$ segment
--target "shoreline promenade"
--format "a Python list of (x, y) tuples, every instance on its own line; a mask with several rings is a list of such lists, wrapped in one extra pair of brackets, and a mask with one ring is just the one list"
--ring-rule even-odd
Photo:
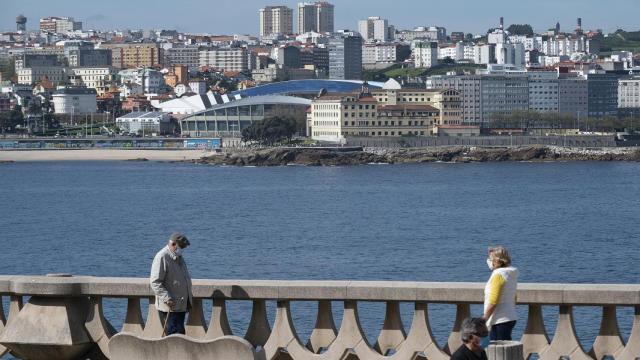
[[(332, 359), (416, 359), (447, 360), (451, 352), (460, 346), (460, 325), (471, 313), (471, 305), (482, 303), (484, 283), (436, 283), (372, 281), (274, 281), (252, 280), (193, 280), (194, 304), (187, 321), (185, 341), (204, 346), (202, 342), (213, 341), (233, 335), (227, 316), (226, 304), (235, 301), (251, 301), (253, 305), (247, 332), (238, 340), (249, 344), (257, 359), (292, 359), (299, 360)], [(59, 275), (44, 276), (0, 276), (0, 296), (10, 298), (9, 319), (0, 321), (0, 354), (10, 351), (18, 357), (35, 359), (70, 359), (88, 356), (92, 359), (111, 359), (111, 352), (123, 354), (141, 344), (156, 344), (162, 346), (162, 327), (147, 278), (107, 278)], [(618, 360), (633, 360), (640, 357), (640, 284), (535, 284), (519, 284), (517, 296), (519, 306), (527, 308), (527, 316), (521, 320), (525, 329), (522, 338), (524, 360), (537, 353), (541, 360), (556, 360), (563, 357), (582, 360), (591, 360), (611, 356)], [(428, 312), (429, 304), (449, 304), (456, 307), (456, 315), (447, 342), (439, 345), (432, 334)], [(574, 308), (587, 306), (601, 309), (602, 321), (592, 325), (601, 329), (593, 344), (582, 344), (574, 326)], [(386, 305), (383, 325), (376, 340), (367, 338), (362, 329), (358, 312), (358, 303), (374, 302)], [(317, 304), (316, 323), (308, 339), (301, 339), (297, 334), (291, 312), (291, 302), (309, 302)], [(115, 330), (103, 313), (103, 299), (127, 299), (126, 316), (121, 329)], [(632, 308), (635, 312), (631, 334), (625, 344), (618, 327), (617, 312), (618, 308)], [(543, 306), (557, 309), (557, 326), (552, 338), (547, 334), (542, 313)], [(400, 311), (400, 303), (413, 303), (414, 311), (409, 332), (405, 332)], [(344, 312), (339, 327), (334, 321), (332, 306), (343, 303)], [(269, 323), (267, 301), (277, 303), (274, 323)], [(142, 302), (149, 302), (146, 322), (142, 315)], [(211, 301), (211, 319), (205, 319), (205, 307)], [(29, 297), (28, 303), (23, 303), (25, 295)], [(176, 337), (166, 339), (175, 343)]]
[(213, 154), (211, 152), (202, 150), (190, 150), (186, 149), (182, 150), (168, 149), (143, 150), (137, 149), (75, 149), (29, 150), (24, 150), (6, 150), (0, 151), (0, 161), (11, 161), (15, 162), (36, 161), (121, 161), (141, 159), (145, 159), (151, 161), (175, 161), (196, 160)]

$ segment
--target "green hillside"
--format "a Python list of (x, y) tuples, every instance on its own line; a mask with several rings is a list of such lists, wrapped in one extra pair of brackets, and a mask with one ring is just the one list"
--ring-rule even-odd
[(476, 69), (482, 69), (486, 67), (484, 65), (468, 64), (445, 64), (426, 69), (420, 69), (404, 67), (400, 64), (396, 64), (381, 70), (365, 70), (363, 74), (366, 81), (385, 81), (391, 78), (423, 77), (425, 76), (440, 75), (444, 75), (448, 72), (454, 71), (459, 72), (467, 71), (474, 74)]
[(636, 53), (640, 52), (640, 31), (629, 32), (621, 30), (619, 30), (614, 33), (610, 34), (606, 37), (604, 39), (602, 50), (603, 52), (620, 51), (630, 51)]

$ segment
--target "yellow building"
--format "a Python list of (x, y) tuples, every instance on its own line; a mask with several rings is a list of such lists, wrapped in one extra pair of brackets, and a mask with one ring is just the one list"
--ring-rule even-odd
[(461, 97), (459, 91), (450, 90), (401, 89), (398, 83), (394, 81), (386, 84), (384, 88), (370, 91), (366, 82), (358, 93), (326, 94), (313, 100), (308, 116), (309, 132), (314, 140), (343, 143), (346, 137), (373, 136), (429, 136), (437, 134), (436, 127), (442, 125), (459, 125), (462, 121)]
[(462, 123), (463, 116), (461, 92), (453, 89), (440, 90), (424, 89), (408, 89), (385, 88), (378, 90), (374, 90), (372, 94), (378, 102), (390, 105), (396, 105), (401, 106), (410, 104), (413, 105), (426, 105), (434, 107), (440, 111), (439, 117), (436, 125), (458, 125)]
[(161, 65), (162, 54), (162, 50), (156, 43), (124, 43), (120, 44), (101, 44), (99, 48), (112, 49), (112, 62), (114, 67), (124, 69), (128, 68), (149, 67), (156, 67)]

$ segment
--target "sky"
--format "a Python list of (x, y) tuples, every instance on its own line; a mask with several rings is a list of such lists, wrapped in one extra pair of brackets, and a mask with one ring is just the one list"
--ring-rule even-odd
[[(556, 22), (560, 22), (563, 31), (572, 31), (575, 27), (577, 17), (583, 17), (583, 29), (601, 29), (606, 32), (612, 32), (619, 28), (632, 31), (640, 30), (640, 0), (537, 0), (533, 1), (513, 0), (455, 0), (451, 1), (433, 0), (329, 0), (335, 5), (336, 29), (357, 29), (357, 20), (372, 16), (386, 18), (398, 29), (411, 29), (416, 26), (444, 26), (448, 32), (459, 31), (476, 34), (485, 33), (487, 29), (497, 26), (500, 16), (505, 16), (505, 25), (529, 23), (537, 31), (544, 31), (555, 26)], [(27, 29), (37, 30), (39, 18), (50, 16), (69, 16), (83, 22), (85, 29), (174, 29), (182, 32), (220, 34), (258, 34), (258, 9), (268, 5), (286, 5), (294, 9), (298, 1), (292, 0), (152, 0), (0, 0), (0, 30), (15, 30), (15, 17), (21, 13), (28, 18)], [(296, 22), (294, 13), (294, 31)]]

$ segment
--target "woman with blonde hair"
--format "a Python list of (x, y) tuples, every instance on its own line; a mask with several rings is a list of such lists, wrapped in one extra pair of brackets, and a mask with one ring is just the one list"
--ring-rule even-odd
[(512, 340), (511, 334), (517, 320), (516, 309), (516, 299), (518, 275), (518, 269), (511, 265), (511, 258), (506, 248), (499, 246), (497, 247), (489, 247), (488, 252), (487, 264), (492, 272), (490, 277), (486, 285), (484, 295), (484, 313), (483, 317), (486, 321), (487, 325), (490, 329), (490, 340)]

